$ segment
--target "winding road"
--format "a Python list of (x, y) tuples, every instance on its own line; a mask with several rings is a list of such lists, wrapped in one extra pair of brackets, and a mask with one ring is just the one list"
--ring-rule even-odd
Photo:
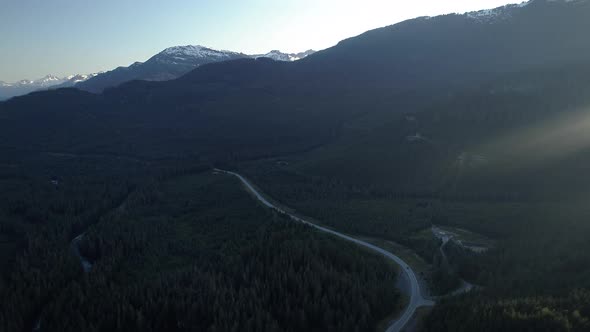
[(398, 332), (402, 330), (410, 320), (414, 314), (417, 308), (424, 306), (430, 306), (435, 305), (433, 301), (427, 299), (422, 296), (417, 278), (410, 266), (397, 256), (375, 245), (312, 223), (290, 213), (271, 203), (242, 176), (234, 172), (218, 169), (214, 169), (215, 171), (235, 176), (243, 183), (246, 187), (262, 204), (271, 209), (273, 209), (288, 216), (295, 221), (303, 223), (323, 232), (327, 233), (357, 244), (380, 254), (393, 261), (400, 266), (402, 271), (406, 274), (410, 283), (410, 298), (409, 303), (401, 316), (395, 320), (391, 322), (385, 332)]
[(71, 247), (76, 256), (78, 257), (81, 263), (83, 269), (85, 273), (89, 273), (92, 267), (92, 265), (88, 259), (82, 255), (79, 248), (79, 244), (80, 242), (83, 238), (85, 234), (86, 233), (82, 233), (74, 238), (71, 242)]

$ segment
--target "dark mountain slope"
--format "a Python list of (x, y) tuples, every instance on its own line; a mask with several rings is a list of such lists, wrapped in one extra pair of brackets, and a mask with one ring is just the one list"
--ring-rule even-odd
[(276, 82), (289, 71), (289, 65), (265, 59), (255, 60), (247, 59), (224, 65), (205, 66), (189, 76), (173, 82), (131, 82), (115, 89), (107, 90), (103, 95), (94, 95), (74, 90), (36, 93), (26, 97), (17, 98), (0, 105), (3, 130), (2, 141), (5, 145), (27, 149), (33, 148), (82, 152), (126, 153), (149, 156), (176, 155), (222, 154), (228, 156), (237, 153), (261, 155), (309, 148), (320, 143), (333, 133), (323, 130), (332, 125), (327, 117), (328, 112), (317, 112), (299, 105), (314, 103), (312, 95), (306, 101), (301, 94), (286, 93), (288, 85), (271, 84)]
[(342, 41), (337, 46), (304, 59), (297, 64), (309, 72), (322, 72), (341, 79), (353, 79), (376, 85), (387, 84), (390, 88), (407, 90), (422, 89), (426, 87), (445, 88), (454, 83), (464, 83), (468, 81), (484, 81), (494, 76), (543, 65), (553, 65), (583, 61), (589, 58), (590, 46), (584, 33), (590, 29), (590, 1), (557, 1), (535, 0), (525, 5), (512, 5), (492, 10), (460, 15), (455, 14), (429, 18), (418, 18), (387, 27), (370, 31), (359, 36)]

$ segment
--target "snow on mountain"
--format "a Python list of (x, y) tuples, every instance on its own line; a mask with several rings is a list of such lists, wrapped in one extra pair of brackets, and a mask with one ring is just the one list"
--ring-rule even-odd
[(48, 88), (55, 89), (73, 87), (77, 84), (80, 83), (84, 82), (98, 75), (102, 74), (102, 72), (97, 72), (99, 73), (86, 74), (82, 74), (70, 75), (66, 77), (62, 80), (65, 80), (59, 84), (53, 85)]
[(13, 83), (8, 83), (2, 82), (1, 86), (6, 87), (37, 87), (39, 88), (48, 87), (60, 84), (68, 80), (67, 78), (60, 78), (56, 76), (52, 75), (48, 75), (44, 77), (36, 80), (30, 80), (26, 79)]
[(66, 81), (66, 79), (64, 78), (60, 78), (56, 76), (52, 75), (48, 75), (40, 79), (34, 81), (30, 84), (43, 88), (44, 87), (49, 87), (60, 84)]
[(255, 55), (252, 57), (257, 58), (268, 58), (272, 59), (276, 61), (282, 61), (289, 62), (298, 60), (300, 59), (295, 56), (290, 54), (283, 53), (278, 50), (272, 50), (271, 52), (261, 55)]
[(304, 58), (316, 52), (312, 50), (309, 50), (304, 52), (296, 53), (284, 53), (278, 50), (273, 50), (267, 54), (255, 55), (250, 56), (256, 58), (268, 58), (272, 59), (276, 61), (281, 61), (290, 62), (299, 60)]
[(21, 80), (11, 85), (14, 86), (24, 86), (31, 85), (35, 82), (34, 81), (25, 79), (26, 80)]
[(519, 10), (534, 3), (536, 4), (541, 3), (556, 3), (577, 4), (586, 2), (589, 0), (528, 0), (530, 1), (525, 1), (518, 4), (510, 4), (492, 9), (483, 10), (470, 12), (463, 14), (467, 17), (473, 19), (482, 23), (492, 23), (508, 19), (518, 10)]
[(56, 86), (61, 85), (67, 83), (73, 83), (72, 85), (79, 82), (82, 82), (94, 76), (98, 75), (98, 73), (91, 74), (82, 74), (70, 75), (66, 77), (61, 78), (53, 75), (48, 75), (42, 78), (35, 80), (22, 80), (9, 86), (14, 86), (25, 87), (27, 86), (39, 88), (47, 88)]
[(234, 59), (241, 57), (245, 57), (245, 55), (236, 52), (221, 50), (217, 50), (198, 45), (189, 45), (185, 46), (177, 46), (168, 48), (151, 58), (148, 62), (157, 62), (165, 64), (184, 64), (193, 63), (196, 65), (200, 65), (202, 61), (211, 62), (215, 62)]
[(206, 59), (212, 62), (222, 61), (232, 59), (239, 57), (266, 58), (270, 58), (276, 61), (285, 61), (287, 62), (299, 60), (311, 54), (315, 53), (315, 51), (311, 50), (299, 53), (284, 53), (278, 50), (273, 50), (266, 54), (250, 55), (248, 56), (242, 53), (223, 50), (217, 50), (198, 45), (188, 45), (186, 46), (177, 46), (168, 48), (152, 58), (148, 61), (153, 61), (155, 60), (160, 62), (171, 63), (192, 61), (196, 59)]
[(315, 53), (317, 51), (310, 49), (309, 50), (295, 54), (298, 58), (302, 59)]
[(519, 4), (511, 4), (499, 7), (492, 9), (488, 9), (477, 11), (465, 13), (466, 17), (485, 23), (491, 23), (509, 18), (513, 13), (513, 11), (525, 7), (531, 3), (530, 1), (526, 1)]
[(211, 63), (239, 59), (248, 57), (247, 55), (240, 53), (228, 51), (211, 49), (200, 45), (187, 45), (167, 48), (143, 62), (136, 62), (130, 66), (126, 67), (119, 67), (87, 80), (76, 85), (77, 88), (90, 92), (99, 93), (103, 91), (107, 88), (117, 86), (126, 82), (134, 80), (159, 81), (171, 80), (179, 77), (203, 65)]
[[(108, 72), (85, 75), (72, 75), (62, 78), (50, 75), (35, 81), (26, 80), (13, 84), (20, 89), (14, 89), (9, 93), (0, 93), (6, 95), (13, 96), (25, 94), (37, 90), (62, 88), (75, 86), (80, 89), (96, 93), (101, 92), (106, 88), (116, 86), (132, 80), (163, 81), (177, 78), (200, 66), (211, 63), (246, 58), (269, 58), (279, 61), (296, 61), (316, 52), (312, 50), (299, 53), (283, 53), (277, 50), (261, 55), (248, 55), (232, 51), (218, 50), (199, 45), (188, 45), (169, 47), (144, 62), (136, 62), (127, 67), (119, 67)], [(7, 84), (2, 86), (3, 90), (10, 90)]]
[(67, 77), (66, 78), (67, 81), (72, 83), (73, 84), (74, 84), (85, 81), (100, 74), (101, 73), (95, 73), (91, 74), (83, 74), (71, 75)]
[(46, 75), (45, 77), (35, 80), (24, 79), (14, 83), (8, 83), (0, 81), (0, 100), (6, 99), (26, 94), (40, 90), (53, 89), (71, 87), (80, 82), (84, 82), (90, 78), (95, 77), (98, 73), (95, 74), (73, 75), (61, 78), (54, 75)]

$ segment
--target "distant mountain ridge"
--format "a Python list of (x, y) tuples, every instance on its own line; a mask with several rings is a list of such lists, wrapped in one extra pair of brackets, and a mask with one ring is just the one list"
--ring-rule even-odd
[(39, 90), (75, 87), (87, 91), (97, 93), (101, 92), (106, 88), (113, 87), (132, 80), (163, 81), (177, 78), (202, 65), (215, 62), (219, 62), (244, 58), (268, 58), (278, 61), (298, 61), (316, 52), (312, 50), (298, 53), (285, 53), (275, 50), (265, 54), (253, 55), (230, 51), (213, 49), (198, 45), (188, 45), (170, 47), (155, 55), (145, 62), (136, 62), (127, 67), (119, 67), (111, 71), (88, 74), (78, 74), (65, 77), (58, 77), (54, 75), (48, 75), (38, 80), (22, 80), (14, 83), (0, 82), (0, 101)]
[(43, 87), (47, 87), (59, 84), (66, 81), (68, 78), (60, 78), (56, 76), (52, 75), (47, 75), (44, 77), (36, 80), (32, 80), (24, 79), (14, 83), (10, 83), (2, 82), (2, 86), (9, 87), (24, 87), (28, 86)]
[(0, 100), (22, 95), (39, 90), (59, 88), (72, 87), (76, 84), (82, 82), (99, 74), (100, 73), (94, 73), (92, 74), (78, 74), (65, 77), (58, 77), (54, 75), (46, 75), (45, 77), (35, 80), (24, 79), (14, 83), (9, 83), (0, 81)]
[(289, 54), (274, 50), (266, 54), (260, 55), (249, 55), (242, 53), (224, 50), (217, 50), (199, 45), (187, 45), (170, 47), (155, 55), (143, 63), (137, 62), (128, 67), (119, 67), (111, 71), (104, 73), (75, 86), (83, 90), (96, 93), (102, 92), (104, 89), (117, 86), (123, 83), (134, 80), (159, 81), (164, 81), (177, 78), (200, 66), (210, 63), (249, 58), (270, 58), (276, 61), (296, 61), (316, 52), (310, 50), (299, 53), (293, 53)]

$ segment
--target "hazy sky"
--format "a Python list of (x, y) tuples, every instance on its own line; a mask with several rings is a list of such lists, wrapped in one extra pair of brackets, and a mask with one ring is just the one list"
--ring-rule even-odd
[(493, 0), (295, 0), (41, 0), (0, 0), (0, 80), (10, 82), (26, 78), (35, 79), (50, 74), (61, 76), (78, 73), (89, 73), (146, 60), (168, 46), (195, 44), (247, 53), (264, 53), (276, 48), (285, 51), (319, 50), (332, 46), (339, 41), (371, 29), (393, 24), (414, 17), (491, 8), (520, 1)]

